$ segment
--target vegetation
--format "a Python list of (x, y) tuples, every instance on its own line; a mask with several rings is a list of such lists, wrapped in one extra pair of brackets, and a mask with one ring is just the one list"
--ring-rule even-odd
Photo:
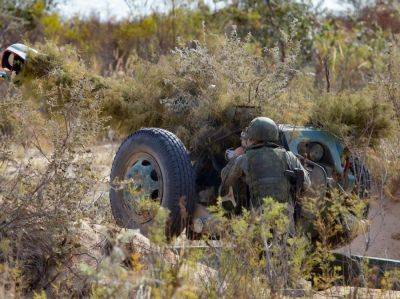
[[(314, 290), (328, 288), (340, 280), (339, 269), (331, 266), (333, 247), (343, 241), (330, 239), (339, 232), (350, 235), (356, 232), (344, 231), (346, 221), (357, 221), (364, 208), (356, 196), (332, 193), (322, 206), (313, 198), (305, 199), (304, 206), (317, 228), (312, 236), (307, 233), (291, 236), (288, 232), (287, 206), (266, 198), (262, 212), (244, 211), (241, 217), (225, 218), (220, 206), (215, 208), (219, 231), (224, 232), (219, 246), (213, 246), (209, 240), (202, 240), (210, 246), (206, 250), (187, 249), (184, 240), (175, 240), (181, 249), (174, 249), (165, 239), (163, 227), (168, 213), (148, 203), (147, 207), (158, 212), (148, 240), (135, 232), (117, 229), (110, 216), (107, 196), (101, 193), (101, 175), (94, 148), (112, 130), (119, 138), (143, 126), (159, 126), (175, 132), (193, 153), (207, 148), (218, 153), (228, 145), (214, 140), (232, 131), (245, 127), (251, 117), (265, 114), (278, 122), (321, 127), (336, 135), (371, 168), (377, 196), (386, 196), (398, 201), (399, 187), (400, 144), (399, 49), (400, 15), (393, 1), (367, 2), (351, 1), (354, 10), (342, 15), (325, 14), (305, 3), (290, 0), (278, 1), (239, 0), (214, 11), (200, 1), (185, 5), (184, 1), (172, 1), (174, 9), (128, 19), (100, 21), (96, 16), (63, 20), (57, 12), (53, 1), (34, 0), (24, 1), (0, 0), (0, 48), (22, 39), (39, 50), (39, 54), (31, 53), (23, 72), (0, 87), (0, 296), (29, 297), (170, 297), (264, 297), (290, 294), (289, 289), (303, 289), (303, 296), (312, 294), (311, 285), (304, 280), (312, 281)], [(386, 273), (382, 285), (388, 289), (400, 281), (397, 273)], [(365, 269), (360, 285), (367, 286), (372, 269)]]

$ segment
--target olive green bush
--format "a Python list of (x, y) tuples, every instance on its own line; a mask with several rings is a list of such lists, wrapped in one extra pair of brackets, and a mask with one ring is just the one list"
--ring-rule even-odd
[(391, 134), (393, 127), (392, 121), (393, 117), (393, 109), (391, 105), (381, 98), (379, 91), (373, 88), (367, 88), (357, 92), (342, 92), (335, 94), (322, 94), (316, 101), (310, 117), (310, 122), (315, 126), (320, 127), (333, 134), (342, 140), (354, 146), (375, 146), (379, 144), (380, 140), (387, 137)]
[(310, 252), (309, 262), (312, 268), (312, 281), (316, 289), (325, 289), (337, 283), (343, 279), (340, 266), (334, 266), (333, 262), (335, 259), (334, 250), (348, 244), (362, 231), (361, 227), (366, 224), (362, 222), (366, 208), (366, 202), (361, 200), (355, 195), (340, 194), (338, 191), (332, 191), (327, 197), (321, 198), (306, 197), (302, 199), (302, 217), (299, 224), (299, 229), (304, 231), (308, 235), (312, 241), (312, 248)]

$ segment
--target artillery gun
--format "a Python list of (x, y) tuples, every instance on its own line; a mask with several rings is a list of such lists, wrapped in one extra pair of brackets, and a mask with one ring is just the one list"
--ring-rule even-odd
[(13, 73), (17, 75), (22, 69), (29, 52), (33, 52), (38, 53), (35, 49), (27, 47), (26, 45), (16, 43), (6, 48), (4, 52), (2, 53), (1, 62), (0, 77), (1, 79), (10, 80), (11, 76)]
[[(138, 208), (143, 199), (150, 199), (168, 210), (170, 215), (166, 225), (166, 236), (178, 236), (185, 230), (190, 240), (201, 237), (203, 229), (201, 218), (210, 217), (206, 208), (217, 204), (220, 171), (225, 163), (224, 153), (207, 151), (207, 145), (200, 151), (189, 153), (179, 138), (169, 131), (159, 128), (143, 128), (127, 137), (120, 146), (113, 161), (110, 178), (111, 183), (110, 194), (111, 210), (117, 224), (125, 228), (139, 229), (145, 233), (155, 217), (151, 213), (143, 212)], [(337, 188), (343, 192), (356, 192), (362, 200), (366, 200), (370, 191), (371, 180), (369, 172), (360, 158), (346, 154), (346, 149), (339, 140), (327, 132), (313, 127), (298, 127), (290, 125), (279, 125), (280, 135), (279, 141), (281, 146), (299, 156), (310, 173), (313, 190), (318, 192), (322, 199), (331, 188)], [(336, 253), (336, 259), (332, 265), (340, 265), (347, 282), (358, 275), (361, 265), (366, 263), (376, 268), (380, 278), (387, 270), (400, 269), (400, 261), (382, 258), (340, 254)], [(30, 52), (38, 52), (22, 44), (14, 44), (5, 49), (1, 58), (0, 78), (10, 80), (13, 74), (17, 75), (22, 69)], [(228, 138), (237, 135), (237, 140), (241, 131), (233, 131), (227, 135), (214, 139), (215, 143), (229, 143)]]
[[(197, 239), (212, 226), (212, 221), (207, 222), (211, 217), (206, 208), (217, 204), (219, 180), (219, 176), (223, 163), (223, 153), (212, 155), (208, 152), (197, 156), (188, 152), (179, 138), (169, 131), (158, 128), (144, 128), (127, 137), (122, 143), (115, 156), (110, 176), (111, 182), (110, 197), (112, 212), (117, 223), (120, 227), (139, 229), (145, 234), (153, 220), (152, 215), (139, 209), (142, 200), (146, 198), (158, 203), (170, 212), (170, 217), (166, 224), (166, 236), (179, 236), (185, 229), (188, 239)], [(346, 156), (346, 149), (339, 140), (327, 132), (313, 127), (298, 127), (290, 125), (280, 125), (280, 145), (298, 155), (309, 172), (313, 190), (319, 194), (322, 201), (329, 189), (336, 188), (343, 192), (356, 192), (361, 200), (366, 200), (370, 191), (371, 181), (369, 171), (360, 158), (352, 156)], [(360, 274), (362, 266), (368, 265), (377, 270), (376, 287), (380, 286), (380, 279), (387, 270), (400, 269), (400, 261), (381, 258), (335, 253), (336, 260), (332, 263), (332, 267), (340, 265), (346, 285)], [(366, 205), (364, 216), (368, 215), (368, 205)], [(121, 187), (120, 182), (127, 182)]]

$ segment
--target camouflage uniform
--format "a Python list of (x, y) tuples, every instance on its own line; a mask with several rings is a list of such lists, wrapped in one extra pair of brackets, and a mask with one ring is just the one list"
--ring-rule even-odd
[[(284, 174), (286, 170), (302, 169), (304, 173), (304, 189), (308, 188), (311, 183), (307, 172), (294, 154), (275, 144), (278, 139), (278, 130), (276, 124), (271, 120), (267, 118), (256, 118), (251, 123), (247, 130), (250, 139), (254, 140), (256, 143), (246, 149), (245, 153), (231, 160), (221, 172), (222, 183), (220, 189), (221, 196), (227, 195), (231, 186), (235, 190), (244, 181), (248, 187), (248, 193), (249, 200), (247, 208), (256, 209), (261, 206), (264, 198), (271, 197), (282, 203), (287, 203), (288, 207), (288, 216), (291, 221), (291, 231), (294, 232), (294, 222), (293, 218), (294, 210), (294, 204), (291, 192), (291, 184), (288, 177)], [(239, 203), (243, 203), (244, 199), (239, 199)]]
[(294, 154), (276, 145), (270, 144), (265, 145), (257, 145), (249, 147), (244, 154), (232, 160), (222, 169), (221, 176), (222, 180), (220, 192), (222, 196), (226, 195), (230, 186), (234, 187), (240, 184), (240, 180), (244, 180), (249, 188), (250, 203), (253, 208), (257, 208), (262, 204), (262, 200), (266, 197), (272, 197), (280, 202), (291, 202), (292, 198), (290, 190), (290, 184), (288, 179), (284, 174), (284, 170), (292, 170), (296, 168), (303, 169), (305, 174), (304, 187), (307, 188), (310, 186), (310, 180), (307, 172)]

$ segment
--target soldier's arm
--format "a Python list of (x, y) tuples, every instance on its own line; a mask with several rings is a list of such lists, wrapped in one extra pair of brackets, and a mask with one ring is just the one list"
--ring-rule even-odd
[(222, 169), (221, 174), (221, 181), (222, 179), (220, 190), (220, 195), (223, 196), (227, 194), (229, 190), (229, 186), (234, 186), (242, 176), (243, 174), (243, 167), (245, 156), (246, 155), (241, 155), (229, 161), (227, 165)]
[(289, 168), (292, 170), (295, 168), (298, 168), (303, 170), (304, 174), (304, 179), (303, 188), (306, 189), (310, 188), (311, 186), (311, 182), (308, 171), (304, 168), (300, 161), (292, 152), (288, 151), (287, 154)]

